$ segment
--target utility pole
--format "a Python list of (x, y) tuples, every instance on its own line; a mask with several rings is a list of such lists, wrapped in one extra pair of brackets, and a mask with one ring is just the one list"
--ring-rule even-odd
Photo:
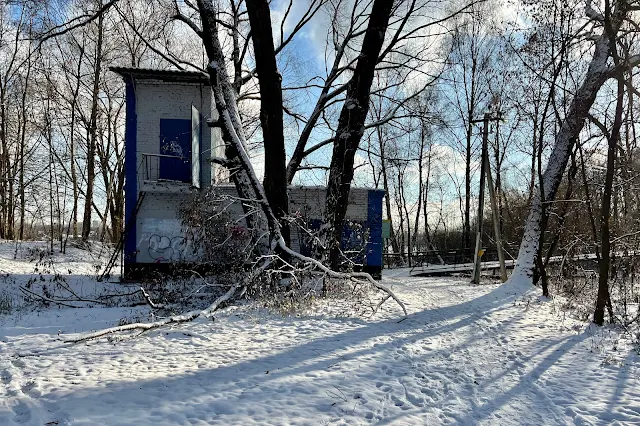
[(502, 113), (498, 112), (492, 117), (490, 113), (485, 113), (483, 119), (479, 120), (473, 120), (472, 122), (483, 122), (483, 131), (481, 157), (480, 184), (478, 202), (478, 208), (476, 232), (476, 240), (474, 258), (474, 266), (472, 283), (479, 284), (481, 272), (481, 256), (483, 224), (483, 216), (485, 181), (486, 176), (489, 189), (494, 229), (499, 262), (500, 266), (501, 278), (503, 282), (507, 280), (505, 261), (503, 252), (497, 207), (497, 201), (488, 156), (488, 144), (489, 122), (499, 120)]
[(494, 229), (494, 233), (500, 269), (501, 282), (507, 282), (507, 275), (501, 237), (499, 212), (495, 188), (493, 181), (492, 174), (487, 155), (487, 157), (485, 157), (487, 177), (487, 183), (489, 190), (491, 204), (492, 218)]
[(474, 258), (474, 267), (472, 283), (479, 284), (480, 280), (481, 264), (481, 253), (480, 253), (482, 242), (483, 218), (484, 197), (485, 179), (488, 138), (488, 130), (490, 117), (489, 113), (485, 113), (482, 120), (483, 124), (483, 131), (481, 155), (480, 184), (479, 190), (477, 219), (476, 230), (476, 236)]

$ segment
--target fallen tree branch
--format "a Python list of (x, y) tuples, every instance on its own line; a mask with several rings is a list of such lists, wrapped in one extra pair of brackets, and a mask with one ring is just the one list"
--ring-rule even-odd
[[(100, 338), (112, 334), (133, 331), (144, 332), (175, 324), (180, 324), (192, 321), (200, 317), (210, 318), (213, 313), (219, 308), (221, 304), (234, 298), (242, 297), (251, 283), (271, 265), (278, 256), (262, 257), (263, 262), (257, 267), (239, 284), (233, 286), (204, 310), (192, 311), (179, 315), (171, 316), (162, 320), (146, 323), (134, 323), (113, 327), (65, 340), (66, 343), (79, 343)], [(272, 249), (279, 248), (289, 256), (316, 268), (325, 275), (332, 278), (350, 280), (359, 283), (367, 283), (387, 294), (378, 304), (374, 310), (374, 314), (387, 299), (393, 298), (401, 308), (406, 318), (407, 312), (404, 303), (387, 287), (375, 281), (370, 274), (361, 272), (349, 273), (335, 272), (317, 260), (300, 254), (289, 248), (281, 236), (272, 243)], [(151, 308), (162, 307), (153, 303), (145, 290), (141, 286), (140, 291)], [(239, 288), (240, 292), (235, 296)]]
[(157, 304), (152, 301), (149, 295), (145, 290), (143, 287), (140, 287), (138, 291), (133, 293), (141, 292), (146, 302), (151, 308), (156, 309), (161, 309), (165, 307), (165, 305), (163, 304)]
[(331, 278), (353, 280), (359, 281), (363, 280), (366, 281), (374, 287), (384, 292), (397, 302), (406, 317), (408, 315), (404, 303), (387, 287), (375, 281), (370, 274), (364, 272), (344, 273), (334, 271), (323, 264), (319, 261), (310, 257), (302, 255), (294, 251), (287, 246), (282, 237), (280, 237), (277, 243), (280, 248), (290, 256), (311, 264)]
[[(76, 303), (84, 303), (104, 305), (109, 305), (109, 302), (102, 300), (92, 299), (81, 297), (66, 284), (58, 283), (62, 288), (71, 294), (74, 298), (58, 298), (48, 297), (30, 290), (24, 287), (19, 288), (22, 293), (27, 297), (39, 300), (43, 302), (51, 303), (67, 307), (78, 308), (83, 307), (73, 304)], [(120, 297), (126, 297), (135, 295), (141, 293), (147, 305), (154, 309), (162, 309), (166, 305), (154, 303), (147, 292), (141, 286), (138, 289), (132, 292), (119, 294), (112, 294), (100, 295), (99, 297), (103, 299), (110, 299)]]
[(234, 294), (239, 287), (238, 285), (232, 287), (223, 295), (218, 298), (208, 307), (204, 310), (198, 311), (191, 311), (185, 314), (172, 316), (159, 321), (147, 323), (136, 323), (113, 327), (88, 334), (75, 338), (65, 340), (65, 343), (79, 343), (99, 338), (111, 334), (134, 330), (147, 331), (174, 324), (178, 324), (192, 321), (201, 316), (208, 317), (219, 308), (222, 303), (232, 298)]
[(245, 293), (248, 285), (274, 261), (269, 258), (264, 261), (262, 265), (253, 270), (242, 282), (231, 287), (226, 293), (219, 297), (210, 305), (206, 309), (198, 311), (191, 311), (181, 315), (172, 316), (162, 320), (148, 323), (136, 323), (113, 327), (88, 334), (75, 338), (65, 340), (66, 343), (80, 343), (116, 333), (137, 330), (144, 332), (169, 325), (185, 323), (192, 321), (199, 317), (210, 318), (213, 313), (219, 308), (221, 304), (233, 298), (239, 288), (241, 289), (236, 298), (242, 297)]
[(73, 308), (81, 308), (81, 306), (74, 305), (70, 303), (75, 301), (62, 301), (50, 298), (43, 295), (38, 294), (27, 289), (23, 287), (20, 287), (20, 291), (27, 297), (30, 297), (36, 300), (39, 300), (43, 302), (51, 303), (56, 304), (62, 306)]

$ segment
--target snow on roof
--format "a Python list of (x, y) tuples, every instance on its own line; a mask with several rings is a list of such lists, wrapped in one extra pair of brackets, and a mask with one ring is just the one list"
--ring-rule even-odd
[(129, 67), (110, 67), (110, 70), (124, 77), (130, 76), (136, 79), (153, 79), (174, 82), (190, 82), (209, 85), (209, 78), (205, 73), (198, 71), (174, 70), (164, 70), (147, 68)]

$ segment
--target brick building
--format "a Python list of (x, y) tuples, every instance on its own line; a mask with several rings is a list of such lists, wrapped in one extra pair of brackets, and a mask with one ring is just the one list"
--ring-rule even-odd
[[(215, 185), (222, 193), (235, 194), (235, 189), (228, 181), (228, 175), (210, 162), (212, 157), (221, 156), (223, 148), (219, 129), (209, 128), (206, 123), (215, 116), (208, 79), (202, 73), (183, 71), (165, 71), (148, 69), (115, 67), (110, 69), (123, 77), (126, 85), (125, 171), (126, 175), (125, 199), (124, 272), (126, 277), (133, 270), (154, 265), (181, 262), (198, 262), (199, 257), (183, 230), (178, 215), (180, 205), (187, 202), (211, 185)], [(363, 188), (352, 188), (346, 218), (353, 224), (359, 224), (360, 233), (347, 226), (343, 234), (343, 246), (347, 251), (360, 241), (363, 251), (355, 260), (364, 264), (364, 269), (376, 274), (380, 272), (382, 261), (382, 207), (383, 191)], [(290, 211), (299, 215), (313, 228), (321, 224), (325, 198), (325, 188), (292, 186), (289, 190)], [(304, 252), (305, 248), (300, 230), (293, 228), (291, 248)], [(241, 206), (235, 205), (235, 213), (241, 218)]]

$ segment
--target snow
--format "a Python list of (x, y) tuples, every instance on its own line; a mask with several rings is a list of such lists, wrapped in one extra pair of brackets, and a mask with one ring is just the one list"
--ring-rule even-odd
[[(537, 290), (520, 283), (471, 285), (465, 278), (409, 277), (407, 269), (386, 271), (382, 283), (390, 288), (405, 302), (409, 315), (403, 318), (396, 304), (388, 301), (373, 318), (336, 317), (337, 301), (321, 300), (301, 316), (283, 316), (268, 312), (255, 302), (232, 306), (215, 314), (215, 320), (198, 319), (186, 325), (146, 332), (134, 338), (109, 339), (73, 345), (63, 342), (63, 338), (137, 319), (148, 320), (147, 308), (55, 308), (17, 311), (0, 317), (0, 425), (353, 425), (490, 424), (513, 425), (571, 424), (640, 424), (639, 360), (631, 344), (612, 328), (599, 328), (574, 320), (559, 308), (559, 301), (540, 298)], [(3, 260), (0, 268), (15, 275), (17, 283), (29, 267), (12, 260)], [(84, 286), (97, 285), (90, 275), (92, 260), (82, 264), (79, 252), (75, 262), (76, 269), (86, 271)], [(70, 258), (59, 258), (61, 272)]]

